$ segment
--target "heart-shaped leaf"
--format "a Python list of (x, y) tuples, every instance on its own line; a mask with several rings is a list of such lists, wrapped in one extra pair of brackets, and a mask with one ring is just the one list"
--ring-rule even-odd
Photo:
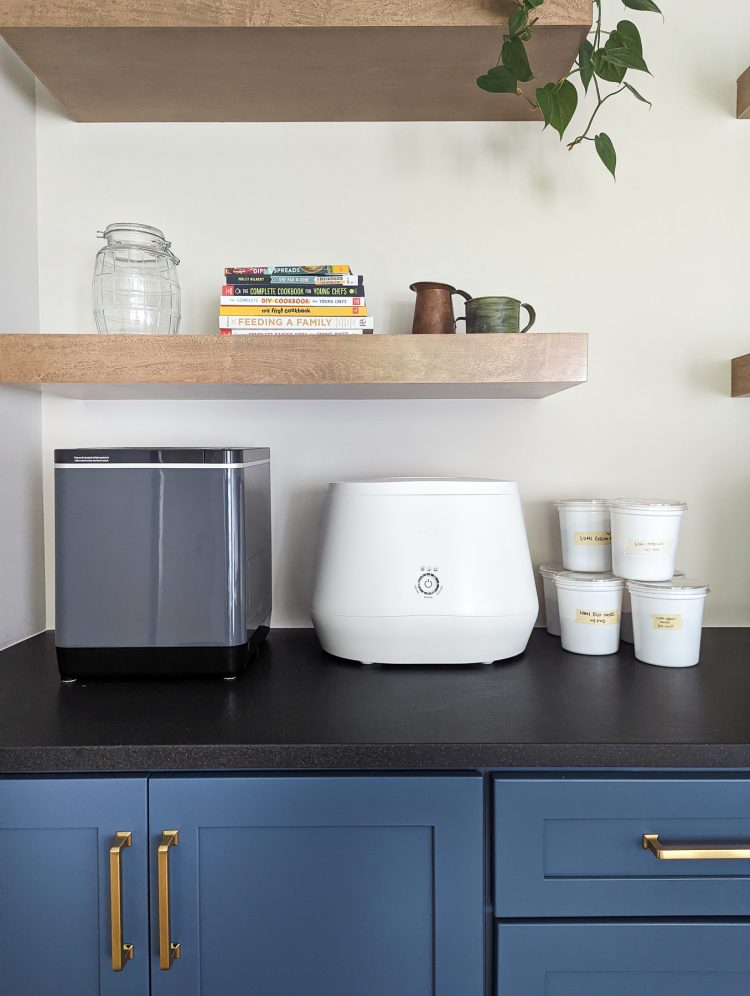
[(594, 51), (594, 46), (588, 39), (584, 39), (579, 50), (578, 57), (578, 61), (582, 83), (584, 87), (584, 91), (587, 92), (594, 74), (594, 68), (592, 62), (592, 58)]
[(578, 93), (574, 85), (569, 80), (565, 80), (561, 83), (549, 83), (543, 88), (537, 88), (536, 97), (545, 121), (545, 127), (552, 126), (559, 134), (561, 139), (575, 112), (578, 102)]
[(647, 104), (651, 107), (652, 105), (650, 101), (649, 101), (642, 95), (629, 83), (625, 82), (624, 85), (638, 100)]
[(568, 80), (564, 80), (562, 83), (557, 85), (555, 89), (555, 97), (557, 105), (557, 115), (553, 125), (559, 133), (561, 139), (573, 116), (577, 108), (578, 102), (578, 92), (575, 86)]
[(622, 40), (623, 46), (633, 51), (642, 56), (643, 52), (642, 42), (640, 33), (636, 25), (632, 21), (624, 20), (618, 23), (617, 28), (617, 32)]
[(605, 43), (604, 48), (605, 52), (611, 49), (625, 47), (624, 40), (616, 29), (611, 31), (607, 40)]
[(650, 71), (642, 56), (636, 52), (624, 47), (618, 48), (606, 49), (606, 59), (612, 65), (620, 68), (631, 69), (645, 72), (650, 74)]
[(520, 37), (526, 30), (528, 19), (528, 12), (522, 7), (512, 15), (509, 20), (509, 32), (511, 37)]
[(604, 49), (599, 49), (594, 52), (591, 58), (593, 68), (598, 77), (608, 82), (618, 83), (622, 82), (627, 70), (609, 62)]
[(532, 80), (533, 76), (528, 59), (524, 43), (518, 38), (508, 38), (503, 44), (501, 57), (504, 66), (508, 68), (520, 82), (528, 82)]
[(518, 83), (514, 75), (506, 67), (493, 67), (488, 73), (478, 78), (476, 82), (479, 87), (487, 92), (494, 93), (516, 93), (518, 87)]
[(594, 73), (594, 69), (591, 60), (594, 50), (592, 43), (586, 38), (582, 43), (579, 51), (578, 58), (581, 80), (584, 87), (584, 91), (587, 92)]
[(625, 7), (639, 11), (653, 12), (661, 14), (661, 10), (653, 0), (622, 0)]
[(549, 83), (543, 88), (536, 89), (536, 99), (543, 116), (545, 124), (545, 128), (552, 125), (555, 112), (555, 102), (553, 96), (554, 84)]
[(608, 134), (602, 133), (595, 136), (595, 147), (600, 159), (613, 176), (615, 178), (617, 159), (615, 149)]

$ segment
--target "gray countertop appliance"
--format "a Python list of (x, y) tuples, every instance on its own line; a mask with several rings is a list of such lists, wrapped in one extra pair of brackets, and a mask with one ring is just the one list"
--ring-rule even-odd
[(271, 607), (270, 451), (266, 448), (119, 448), (115, 449), (57, 449), (55, 455), (56, 639), (59, 669), (63, 679), (136, 676), (237, 676), (269, 630)]

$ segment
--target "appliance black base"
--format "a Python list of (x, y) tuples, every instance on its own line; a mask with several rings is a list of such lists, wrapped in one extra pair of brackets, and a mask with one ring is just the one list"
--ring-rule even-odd
[(217, 647), (164, 647), (80, 648), (56, 647), (58, 666), (62, 680), (88, 679), (235, 677), (243, 671), (250, 658), (267, 636), (270, 627), (263, 625), (251, 634), (247, 643), (235, 646)]

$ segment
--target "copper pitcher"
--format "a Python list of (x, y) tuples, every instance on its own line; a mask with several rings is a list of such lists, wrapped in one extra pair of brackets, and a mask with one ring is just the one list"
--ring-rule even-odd
[(448, 284), (428, 281), (412, 283), (409, 288), (417, 293), (412, 331), (413, 334), (455, 334), (455, 318), (453, 308), (452, 295), (459, 294), (467, 301), (471, 300), (471, 295)]

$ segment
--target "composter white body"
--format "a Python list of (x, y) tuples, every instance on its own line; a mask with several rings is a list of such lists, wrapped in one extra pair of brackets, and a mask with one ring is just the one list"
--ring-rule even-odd
[(453, 479), (417, 479), (406, 478), (330, 484), (312, 607), (312, 620), (323, 648), (336, 656), (359, 661), (400, 664), (489, 662), (516, 656), (525, 650), (538, 613), (538, 601), (517, 486), (511, 482)]

